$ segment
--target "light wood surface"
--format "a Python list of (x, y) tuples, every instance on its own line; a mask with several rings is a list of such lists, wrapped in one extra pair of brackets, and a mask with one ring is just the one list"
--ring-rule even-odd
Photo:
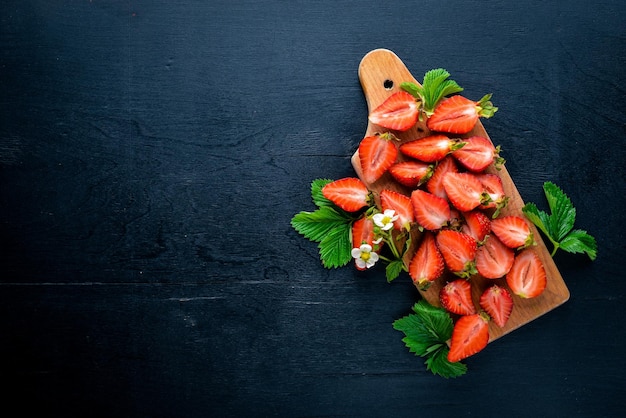
[[(490, 325), (490, 342), (526, 324), (566, 302), (569, 298), (569, 291), (537, 229), (531, 223), (531, 227), (537, 244), (534, 248), (543, 263), (548, 279), (547, 287), (541, 295), (532, 299), (524, 299), (514, 295), (514, 309), (505, 327), (501, 328), (492, 323)], [(418, 82), (398, 56), (391, 51), (384, 49), (376, 49), (365, 55), (360, 64), (358, 73), (369, 111), (373, 110), (392, 94), (399, 91), (402, 82)], [(521, 210), (524, 203), (514, 183), (505, 167), (498, 171), (491, 165), (486, 172), (497, 174), (502, 180), (505, 192), (510, 198), (508, 205), (502, 212), (501, 216), (512, 214), (523, 216)], [(409, 195), (410, 191), (397, 183), (387, 172), (383, 177), (373, 184), (366, 184), (376, 195), (385, 188), (396, 190)], [(439, 292), (442, 286), (456, 276), (446, 274), (431, 285), (427, 291), (420, 291), (423, 297), (432, 304), (439, 306)], [(478, 275), (471, 278), (473, 284), (473, 296), (476, 306), (481, 293), (488, 286), (495, 283), (508, 288), (504, 278), (495, 280), (485, 279)], [(424, 122), (419, 122), (415, 127), (405, 132), (393, 132), (400, 140), (398, 144), (429, 135), (429, 131)], [(481, 136), (491, 139), (479, 121), (473, 130), (462, 137)], [(405, 256), (405, 265), (410, 260), (419, 241), (419, 233), (415, 227), (413, 233), (413, 244)], [(386, 130), (369, 122), (364, 137)], [(357, 151), (353, 156), (351, 161), (357, 174), (363, 180)], [(503, 150), (502, 156), (506, 159), (515, 158), (515, 150)], [(420, 81), (424, 75), (419, 75)], [(462, 86), (462, 81), (456, 80)], [(399, 159), (403, 158), (399, 152)]]

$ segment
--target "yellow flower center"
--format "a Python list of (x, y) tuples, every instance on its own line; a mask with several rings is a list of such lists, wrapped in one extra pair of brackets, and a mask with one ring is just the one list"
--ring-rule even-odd
[(369, 252), (362, 252), (360, 257), (363, 261), (367, 261), (369, 260), (371, 256)]

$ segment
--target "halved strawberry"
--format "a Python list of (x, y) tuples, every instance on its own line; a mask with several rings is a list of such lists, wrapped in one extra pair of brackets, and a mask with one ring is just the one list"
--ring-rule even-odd
[(533, 235), (527, 222), (522, 217), (513, 215), (510, 215), (495, 219), (491, 223), (491, 229), (496, 236), (508, 247), (516, 249), (526, 248), (535, 244)]
[(439, 296), (441, 305), (447, 310), (452, 313), (460, 315), (470, 315), (476, 313), (476, 310), (472, 299), (471, 284), (470, 282), (464, 279), (457, 279), (448, 283), (440, 289)]
[(447, 199), (447, 194), (443, 185), (443, 180), (445, 176), (448, 172), (458, 172), (458, 168), (452, 156), (447, 156), (440, 160), (437, 164), (435, 168), (431, 177), (426, 184), (426, 188), (429, 192), (442, 198)]
[(473, 173), (455, 173), (451, 172), (446, 174), (443, 180), (443, 186), (449, 199), (453, 206), (462, 212), (467, 212), (473, 210), (481, 204), (483, 186)]
[(388, 129), (399, 131), (406, 131), (416, 124), (419, 114), (419, 107), (414, 97), (410, 94), (404, 91), (399, 91), (388, 98), (380, 105), (370, 113), (369, 120), (373, 123)]
[(450, 271), (460, 277), (468, 278), (477, 273), (474, 261), (477, 249), (477, 242), (470, 236), (461, 232), (452, 230), (442, 230), (437, 233), (436, 239), (437, 245), (444, 259), (446, 265)]
[(499, 212), (508, 204), (509, 197), (505, 195), (505, 194), (501, 178), (498, 175), (489, 173), (475, 175), (483, 187), (483, 192), (481, 208), (484, 209), (490, 209), (494, 208), (496, 209), (493, 215), (494, 218), (498, 216)]
[(448, 202), (444, 199), (429, 193), (420, 189), (415, 189), (411, 195), (411, 200), (413, 207), (415, 219), (419, 225), (428, 230), (433, 231), (441, 229), (450, 219), (451, 214)]
[(348, 177), (326, 184), (322, 189), (322, 194), (329, 200), (342, 209), (348, 212), (355, 212), (370, 205), (370, 193), (365, 184), (359, 178)]
[(496, 325), (500, 327), (504, 327), (510, 316), (513, 309), (513, 300), (509, 292), (504, 288), (494, 284), (486, 289), (482, 294), (479, 301), (481, 308), (489, 315)]
[(372, 219), (366, 216), (361, 216), (360, 218), (353, 222), (351, 233), (352, 233), (351, 239), (352, 241), (352, 248), (359, 248), (363, 244), (368, 244), (374, 248), (374, 241), (375, 237), (374, 226)]
[[(377, 252), (382, 244), (374, 244), (375, 237), (374, 224), (371, 218), (366, 216), (362, 216), (353, 223), (351, 232), (352, 248), (359, 248), (363, 244), (367, 244), (371, 246), (373, 251)], [(368, 270), (365, 266), (361, 267), (355, 263), (355, 267), (359, 270)]]
[(464, 134), (470, 132), (474, 127), (480, 117), (490, 118), (497, 110), (490, 101), (491, 93), (483, 97), (480, 101), (475, 102), (459, 95), (452, 96), (441, 101), (427, 121), (427, 125), (430, 130), (458, 134)]
[(459, 139), (453, 139), (441, 134), (437, 134), (421, 138), (404, 143), (400, 147), (400, 151), (405, 155), (423, 162), (434, 162), (442, 160), (448, 154), (463, 147), (466, 144)]
[(427, 290), (431, 283), (438, 279), (442, 274), (444, 270), (444, 260), (436, 245), (433, 233), (429, 232), (425, 232), (416, 252), (409, 264), (409, 274), (415, 284), (420, 290)]
[(457, 362), (477, 353), (487, 346), (489, 339), (488, 323), (489, 319), (485, 313), (477, 313), (475, 314), (463, 316), (458, 319), (454, 326), (450, 345), (450, 349), (447, 357), (449, 362)]
[(416, 188), (427, 181), (433, 174), (434, 165), (418, 161), (405, 161), (396, 163), (389, 168), (390, 174), (400, 183), (412, 189)]
[(539, 296), (545, 289), (547, 282), (545, 270), (543, 265), (538, 255), (531, 249), (525, 249), (518, 253), (515, 257), (513, 265), (506, 277), (506, 282), (513, 293), (522, 298), (531, 298)]
[(361, 141), (358, 148), (359, 158), (364, 180), (368, 183), (373, 183), (379, 179), (396, 161), (398, 153), (397, 147), (393, 141), (396, 137), (388, 133), (366, 137)]
[(496, 279), (505, 276), (510, 270), (513, 264), (515, 254), (513, 250), (505, 245), (494, 235), (489, 235), (481, 246), (478, 247), (475, 259), (477, 271), (484, 277), (490, 279)]
[(500, 166), (505, 162), (499, 155), (500, 149), (499, 145), (496, 149), (489, 139), (479, 136), (473, 136), (463, 140), (467, 145), (451, 154), (467, 169), (474, 172), (481, 172), (487, 168), (491, 163), (495, 163), (496, 167)]
[(383, 211), (390, 209), (395, 211), (395, 213), (398, 217), (394, 222), (394, 228), (398, 230), (410, 230), (411, 225), (414, 221), (414, 215), (413, 206), (410, 197), (394, 191), (385, 189), (380, 192), (381, 207)]
[(473, 210), (468, 212), (463, 212), (463, 219), (464, 223), (461, 227), (461, 232), (465, 233), (471, 236), (479, 243), (483, 241), (488, 233), (491, 231), (491, 221), (487, 215), (478, 210)]

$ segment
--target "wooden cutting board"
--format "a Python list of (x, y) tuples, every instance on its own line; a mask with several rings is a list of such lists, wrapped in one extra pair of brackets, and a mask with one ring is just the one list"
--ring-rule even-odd
[[(569, 292), (556, 266), (537, 229), (529, 222), (537, 245), (535, 249), (542, 261), (547, 275), (547, 286), (544, 292), (536, 298), (526, 299), (513, 295), (514, 307), (506, 326), (501, 328), (490, 322), (490, 342), (526, 324), (566, 302), (569, 298)], [(418, 83), (401, 60), (391, 51), (384, 49), (377, 49), (366, 54), (359, 65), (358, 74), (368, 106), (368, 114), (393, 94), (400, 91), (401, 82), (411, 82)], [(510, 215), (523, 215), (521, 211), (524, 203), (514, 183), (505, 167), (498, 171), (492, 165), (486, 171), (498, 175), (502, 180), (505, 192), (511, 198), (506, 208), (501, 212), (501, 216)], [(372, 184), (366, 183), (369, 188), (377, 196), (380, 191), (386, 188), (394, 190), (410, 195), (411, 190), (405, 188), (397, 183), (387, 172), (382, 178)], [(440, 307), (438, 294), (442, 286), (448, 281), (456, 277), (450, 274), (438, 279), (428, 290), (419, 292), (430, 303)], [(492, 280), (476, 276), (471, 279), (473, 283), (473, 298), (477, 307), (480, 295), (485, 288), (494, 283), (508, 288), (504, 279)], [(393, 132), (400, 140), (398, 144), (426, 136), (430, 133), (425, 123), (419, 122), (415, 127), (405, 132)], [(421, 233), (414, 227), (413, 244), (403, 260), (407, 266), (413, 254)], [(460, 137), (482, 136), (491, 140), (480, 121), (472, 131)], [(357, 152), (351, 157), (352, 164), (358, 176), (364, 181)], [(364, 137), (387, 130), (369, 122)], [(515, 150), (505, 149), (501, 155), (505, 158), (514, 158)], [(399, 160), (403, 158), (399, 152)]]

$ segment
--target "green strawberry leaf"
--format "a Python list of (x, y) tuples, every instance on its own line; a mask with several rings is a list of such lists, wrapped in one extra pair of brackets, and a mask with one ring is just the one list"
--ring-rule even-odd
[(393, 322), (393, 328), (404, 333), (405, 336), (402, 340), (410, 351), (411, 352), (418, 356), (425, 356), (428, 352), (429, 347), (438, 342), (436, 341), (417, 315), (410, 314)]
[(335, 228), (350, 224), (351, 219), (331, 206), (323, 206), (313, 212), (301, 211), (292, 218), (291, 223), (292, 227), (306, 238), (315, 242), (321, 242)]
[(591, 260), (595, 260), (597, 253), (597, 244), (595, 238), (585, 231), (579, 230), (573, 230), (576, 216), (576, 211), (569, 197), (557, 186), (551, 182), (545, 182), (543, 187), (550, 211), (550, 214), (538, 209), (534, 203), (526, 203), (522, 209), (523, 214), (553, 243), (552, 257), (559, 248), (571, 253), (585, 253), (589, 256)]
[(428, 370), (445, 378), (455, 378), (464, 375), (467, 371), (467, 366), (460, 362), (453, 362), (448, 361), (447, 357), (449, 349), (446, 345), (442, 345), (439, 349), (426, 359), (425, 363)]
[(425, 358), (426, 367), (433, 373), (447, 378), (461, 376), (467, 371), (466, 366), (460, 362), (454, 363), (449, 362), (447, 358), (448, 349), (447, 342), (451, 337), (453, 329), (453, 322), (451, 316), (442, 308), (434, 307), (424, 300), (421, 300), (413, 306), (413, 313), (394, 321), (393, 328), (404, 333), (405, 337), (402, 340), (410, 351), (416, 355)]
[(542, 231), (546, 236), (550, 237), (551, 233), (548, 226), (549, 224), (549, 216), (546, 212), (540, 211), (534, 203), (528, 202), (530, 203), (526, 203), (522, 209), (522, 211), (526, 217)]
[(334, 206), (334, 204), (323, 195), (322, 190), (324, 186), (334, 181), (330, 179), (315, 179), (311, 184), (311, 193), (314, 204), (319, 207), (326, 206)]
[(586, 253), (591, 260), (595, 260), (597, 253), (597, 244), (595, 238), (590, 235), (585, 231), (581, 230), (572, 230), (559, 244), (561, 249), (571, 253)]
[(320, 242), (318, 246), (321, 260), (325, 268), (335, 268), (345, 266), (352, 259), (351, 252), (351, 245), (350, 241), (351, 227), (351, 223), (344, 223), (333, 227)]
[(388, 263), (386, 267), (386, 277), (388, 282), (390, 282), (397, 278), (404, 269), (404, 264), (402, 260), (401, 259), (397, 259)]
[(550, 220), (548, 227), (553, 238), (559, 242), (571, 231), (574, 225), (576, 216), (576, 211), (569, 197), (557, 186), (551, 182), (545, 182), (543, 187), (551, 213)]
[(400, 87), (421, 101), (421, 106), (426, 115), (430, 116), (441, 99), (449, 95), (463, 91), (463, 89), (454, 81), (448, 79), (451, 74), (444, 69), (440, 68), (428, 71), (425, 75), (421, 86), (411, 82), (402, 82)]

